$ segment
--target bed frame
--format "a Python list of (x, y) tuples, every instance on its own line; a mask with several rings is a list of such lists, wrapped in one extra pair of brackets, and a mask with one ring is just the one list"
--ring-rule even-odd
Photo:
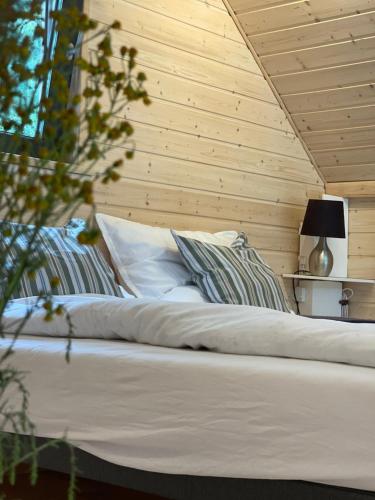
[[(375, 500), (375, 493), (300, 481), (236, 479), (228, 478), (175, 475), (147, 472), (120, 466), (107, 462), (79, 449), (76, 449), (77, 466), (79, 471), (78, 475), (85, 478), (125, 487), (141, 492), (158, 495), (168, 499), (179, 500)], [(50, 448), (41, 454), (39, 462), (41, 468), (66, 473), (69, 469), (69, 458), (68, 451), (62, 448), (58, 449)], [(39, 444), (45, 443), (46, 439), (38, 438)]]

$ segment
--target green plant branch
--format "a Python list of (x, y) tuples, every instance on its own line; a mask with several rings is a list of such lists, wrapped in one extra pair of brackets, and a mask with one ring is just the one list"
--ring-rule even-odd
[[(69, 362), (74, 328), (71, 318), (60, 306), (54, 307), (51, 291), (41, 291), (33, 306), (29, 307), (19, 322), (9, 324), (4, 318), (24, 274), (35, 274), (43, 265), (43, 259), (37, 257), (42, 227), (54, 225), (61, 219), (73, 217), (82, 204), (90, 210), (87, 229), (79, 236), (80, 242), (93, 245), (97, 233), (90, 224), (95, 205), (94, 182), (108, 183), (120, 179), (119, 168), (132, 157), (134, 148), (133, 129), (126, 116), (129, 103), (140, 101), (147, 105), (151, 103), (144, 88), (145, 74), (135, 73), (137, 51), (133, 48), (121, 47), (118, 54), (114, 54), (111, 41), (112, 32), (121, 27), (118, 22), (99, 29), (98, 24), (73, 8), (68, 12), (50, 12), (50, 27), (58, 32), (57, 45), (53, 45), (52, 39), (40, 25), (41, 13), (41, 0), (0, 0), (1, 17), (0, 22), (0, 125), (4, 126), (4, 133), (0, 133), (0, 210), (3, 221), (0, 221), (0, 335), (6, 344), (6, 327), (12, 331), (9, 342), (0, 357), (0, 484), (7, 475), (11, 482), (15, 482), (17, 465), (30, 459), (32, 484), (37, 480), (37, 457), (46, 447), (57, 444), (60, 439), (37, 448), (35, 437), (35, 427), (29, 417), (29, 395), (25, 383), (27, 374), (7, 364), (16, 349), (17, 339), (36, 310), (45, 307), (47, 319), (53, 319), (55, 314), (63, 314), (68, 325), (66, 360)], [(71, 93), (61, 69), (72, 65), (68, 58), (70, 35), (74, 32), (83, 34), (83, 41), (75, 47), (81, 54), (74, 57), (75, 68), (85, 75), (85, 83), (76, 94)], [(41, 61), (34, 67), (27, 64), (32, 54), (35, 40), (41, 40), (45, 51)], [(26, 126), (32, 124), (32, 116), (36, 119), (37, 132), (34, 142), (35, 152), (23, 135)], [(14, 26), (21, 19), (23, 29), (31, 22), (36, 26), (35, 33), (20, 36)], [(70, 500), (74, 499), (75, 471), (72, 446), (72, 473), (68, 496)], [(120, 158), (107, 163), (106, 156), (116, 145)], [(22, 452), (21, 434), (26, 434), (30, 451)], [(89, 44), (88, 59), (82, 56), (82, 46)], [(50, 76), (52, 80), (53, 100), (47, 93)], [(118, 72), (112, 69), (112, 62), (121, 62)], [(22, 88), (31, 88), (29, 96), (23, 95)], [(44, 137), (38, 135), (42, 123), (44, 128)], [(97, 169), (98, 162), (106, 162), (105, 167)], [(12, 453), (5, 453), (10, 445)], [(38, 97), (42, 90), (40, 103)]]

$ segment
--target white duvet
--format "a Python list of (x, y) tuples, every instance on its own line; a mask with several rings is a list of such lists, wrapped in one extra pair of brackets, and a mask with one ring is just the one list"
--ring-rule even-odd
[[(82, 338), (120, 339), (158, 346), (180, 348), (189, 347), (195, 349), (203, 348), (220, 353), (283, 357), (345, 363), (360, 366), (375, 367), (375, 324), (355, 324), (306, 318), (267, 309), (248, 306), (226, 305), (206, 303), (175, 303), (144, 299), (135, 299), (127, 300), (103, 296), (87, 295), (85, 296), (67, 296), (56, 298), (56, 302), (62, 302), (73, 323), (75, 336)], [(49, 323), (43, 321), (44, 309), (34, 312), (22, 333), (41, 335), (64, 336), (68, 335), (68, 325), (65, 317), (58, 317)], [(4, 323), (5, 331), (11, 332), (33, 303), (33, 299), (19, 299), (7, 310)]]
[[(63, 359), (67, 341), (62, 337), (68, 332), (63, 317), (46, 324), (42, 319), (42, 312), (36, 314), (27, 325), (26, 333), (49, 336), (24, 335), (17, 342), (12, 364), (27, 373), (27, 386), (31, 395), (30, 414), (39, 436), (60, 437), (66, 429), (73, 444), (110, 462), (138, 469), (167, 473), (245, 478), (296, 479), (329, 483), (375, 491), (375, 372), (372, 368), (347, 364), (312, 361), (316, 359), (374, 366), (375, 327), (306, 319), (256, 308), (187, 303), (166, 303), (84, 296), (60, 298), (71, 315), (78, 337), (94, 337), (73, 340), (70, 364)], [(29, 302), (21, 299), (8, 310), (6, 320), (8, 327), (24, 314)], [(243, 355), (169, 348), (182, 346), (201, 347)], [(0, 340), (0, 353), (9, 343), (9, 339)]]

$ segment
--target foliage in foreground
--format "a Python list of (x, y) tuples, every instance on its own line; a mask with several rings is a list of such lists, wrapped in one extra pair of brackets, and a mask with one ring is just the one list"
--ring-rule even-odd
[[(44, 23), (45, 5), (51, 3), (40, 0), (0, 0), (0, 175), (0, 337), (5, 337), (3, 321), (6, 310), (23, 274), (27, 273), (32, 277), (44, 262), (36, 257), (39, 242), (38, 236), (42, 227), (56, 225), (71, 218), (82, 205), (87, 205), (89, 214), (87, 229), (79, 235), (80, 243), (93, 244), (98, 236), (92, 225), (95, 183), (106, 183), (118, 180), (124, 164), (133, 157), (134, 147), (132, 142), (133, 128), (126, 118), (125, 111), (130, 102), (142, 100), (145, 105), (151, 104), (143, 85), (146, 75), (135, 70), (137, 51), (133, 48), (121, 47), (113, 51), (111, 33), (121, 28), (119, 21), (103, 28), (75, 8), (47, 13), (48, 23)], [(33, 424), (29, 417), (29, 396), (25, 383), (26, 375), (9, 364), (16, 341), (25, 324), (36, 308), (44, 307), (46, 321), (64, 312), (61, 306), (54, 307), (52, 296), (41, 294), (36, 304), (30, 308), (26, 317), (16, 325), (15, 332), (8, 340), (7, 348), (0, 357), (0, 485), (6, 478), (14, 484), (17, 465), (28, 460), (31, 464), (31, 483), (36, 482), (38, 448), (35, 441)], [(12, 245), (21, 236), (27, 241), (15, 260), (11, 255)], [(73, 67), (73, 80), (81, 79), (80, 89), (74, 91), (67, 77)], [(114, 145), (121, 146), (115, 151), (122, 151), (115, 160), (105, 160)], [(68, 497), (74, 498), (74, 473)], [(59, 282), (56, 276), (51, 284), (52, 288)], [(26, 443), (20, 438), (24, 434), (29, 435)], [(67, 354), (68, 359), (70, 346), (68, 341)], [(51, 444), (58, 445), (59, 439)], [(50, 34), (58, 33), (58, 38)]]

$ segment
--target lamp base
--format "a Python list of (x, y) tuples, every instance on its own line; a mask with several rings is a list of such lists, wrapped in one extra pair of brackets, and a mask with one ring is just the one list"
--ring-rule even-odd
[(333, 255), (328, 245), (326, 237), (320, 237), (318, 243), (312, 252), (309, 259), (309, 269), (312, 275), (317, 276), (324, 277), (328, 277), (332, 271), (333, 265)]

